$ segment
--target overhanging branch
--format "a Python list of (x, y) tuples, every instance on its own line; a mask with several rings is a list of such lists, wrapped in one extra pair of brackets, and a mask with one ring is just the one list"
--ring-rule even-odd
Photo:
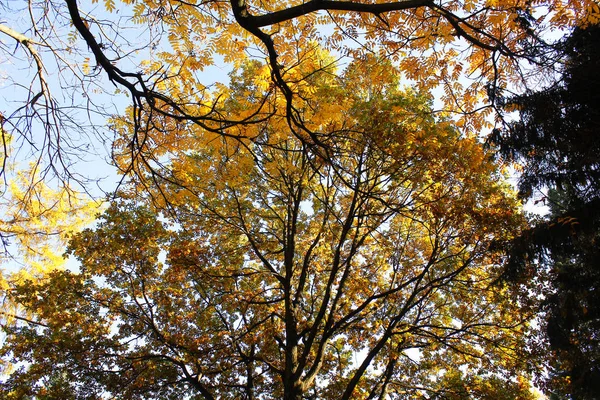
[(312, 0), (309, 2), (278, 11), (258, 16), (247, 16), (249, 23), (256, 27), (263, 27), (287, 21), (318, 11), (345, 11), (363, 13), (368, 13), (376, 15), (394, 11), (398, 11), (426, 6), (434, 4), (431, 0), (410, 0), (382, 3), (362, 3), (350, 1)]

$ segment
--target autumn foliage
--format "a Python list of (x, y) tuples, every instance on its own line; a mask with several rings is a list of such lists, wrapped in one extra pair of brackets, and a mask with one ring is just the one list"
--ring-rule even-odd
[[(322, 130), (328, 130), (329, 157), (307, 151), (305, 142), (289, 132), (285, 115), (273, 115), (264, 123), (250, 125), (243, 135), (250, 139), (214, 137), (197, 129), (179, 130), (177, 142), (156, 142), (165, 168), (142, 170), (102, 216), (96, 227), (73, 236), (68, 251), (81, 262), (80, 271), (53, 272), (45, 281), (17, 286), (10, 296), (26, 309), (35, 311), (31, 321), (9, 328), (3, 356), (26, 362), (4, 382), (4, 392), (13, 397), (44, 396), (67, 398), (215, 398), (407, 398), (417, 396), (460, 398), (530, 398), (528, 352), (523, 340), (529, 317), (496, 280), (501, 272), (498, 255), (489, 250), (492, 240), (511, 238), (521, 224), (516, 202), (495, 163), (474, 138), (464, 137), (448, 122), (432, 118), (428, 96), (400, 87), (389, 63), (373, 57), (352, 63), (337, 79), (325, 70), (315, 75), (305, 89), (319, 95), (303, 109), (303, 118), (316, 125), (327, 115)], [(263, 66), (252, 62), (233, 75), (230, 96), (225, 103), (231, 115), (245, 112), (263, 99), (261, 92), (251, 91)], [(380, 75), (382, 86), (363, 87), (364, 72)], [(202, 142), (202, 146), (180, 148), (175, 144), (188, 141)]]
[[(1, 41), (0, 52), (10, 60), (23, 58), (33, 74), (8, 80), (23, 96), (12, 109), (0, 110), (2, 205), (8, 217), (0, 220), (0, 239), (17, 241), (28, 267), (15, 273), (2, 271), (2, 394), (4, 398), (120, 399), (398, 399), (421, 398), (474, 399), (531, 399), (531, 376), (540, 370), (536, 350), (527, 339), (536, 309), (505, 282), (499, 243), (510, 243), (526, 224), (503, 167), (481, 143), (481, 137), (496, 124), (492, 112), (505, 105), (506, 92), (525, 90), (555, 73), (556, 53), (548, 36), (599, 23), (600, 9), (595, 0), (355, 0), (224, 1), (132, 0), (94, 2), (31, 0), (22, 8), (27, 17), (0, 22), (0, 36), (16, 45), (15, 50)], [(72, 168), (97, 145), (99, 140), (122, 178), (96, 223), (80, 232), (95, 207), (75, 191), (91, 194), (90, 183)], [(230, 83), (207, 81), (207, 71), (219, 63), (229, 73)], [(56, 253), (66, 249), (78, 266), (60, 270)], [(128, 106), (116, 110), (102, 103), (105, 96), (126, 98)], [(28, 164), (27, 172), (12, 171), (11, 166)]]

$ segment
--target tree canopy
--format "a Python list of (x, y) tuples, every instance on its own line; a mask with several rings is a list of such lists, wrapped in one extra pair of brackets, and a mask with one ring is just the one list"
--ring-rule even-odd
[[(23, 192), (36, 193), (34, 186), (42, 181), (53, 190), (97, 196), (96, 184), (99, 178), (96, 167), (88, 167), (90, 159), (111, 159), (115, 127), (105, 122), (122, 113), (124, 102), (130, 102), (133, 128), (120, 139), (129, 141), (129, 152), (118, 154), (123, 174), (135, 172), (137, 163), (147, 163), (144, 145), (155, 140), (145, 129), (153, 123), (143, 119), (166, 118), (173, 124), (197, 125), (202, 129), (219, 135), (236, 137), (250, 124), (260, 124), (274, 114), (286, 114), (289, 132), (328, 158), (328, 131), (303, 119), (302, 104), (313, 95), (303, 91), (304, 80), (327, 65), (314, 64), (308, 69), (305, 57), (320, 46), (336, 56), (327, 62), (342, 65), (370, 54), (391, 60), (401, 75), (421, 90), (441, 89), (439, 109), (457, 121), (458, 127), (475, 135), (489, 125), (496, 92), (527, 83), (532, 71), (554, 66), (553, 52), (546, 42), (546, 34), (598, 22), (600, 10), (594, 0), (547, 0), (534, 2), (517, 0), (439, 1), (424, 0), (384, 1), (293, 1), (272, 3), (259, 1), (108, 1), (81, 4), (76, 1), (23, 0), (0, 3), (4, 19), (0, 20), (0, 51), (3, 64), (0, 81), (7, 90), (0, 107), (2, 197), (10, 198), (10, 181), (19, 180), (13, 172), (35, 165)], [(244, 114), (230, 115), (222, 100), (228, 97), (226, 85), (216, 84), (208, 71), (216, 65), (229, 72), (250, 60), (257, 60), (267, 65), (261, 72), (264, 99)], [(12, 233), (0, 230), (0, 237), (6, 242)], [(103, 189), (113, 191), (114, 184)], [(300, 75), (298, 65), (304, 65)]]
[[(310, 89), (320, 101), (303, 106), (304, 119), (332, 133), (329, 140), (336, 162), (305, 150), (306, 142), (290, 133), (286, 114), (273, 116), (262, 124), (251, 124), (244, 133), (254, 139), (246, 141), (209, 134), (193, 126), (177, 130), (178, 142), (156, 142), (166, 169), (159, 175), (148, 167), (118, 195), (94, 227), (72, 237), (68, 251), (81, 262), (80, 271), (57, 271), (40, 281), (18, 285), (11, 293), (13, 300), (32, 313), (31, 320), (8, 327), (2, 355), (20, 365), (1, 386), (7, 398), (41, 397), (62, 398), (228, 398), (319, 399), (443, 397), (461, 399), (533, 398), (528, 384), (534, 364), (524, 341), (530, 316), (496, 279), (501, 274), (500, 255), (490, 250), (491, 241), (512, 239), (523, 222), (515, 199), (493, 159), (475, 138), (462, 136), (449, 122), (432, 118), (428, 95), (400, 88), (393, 67), (377, 58), (353, 63), (338, 78), (324, 70), (312, 76)], [(255, 85), (265, 64), (249, 63), (232, 76), (231, 95), (224, 103), (230, 115), (247, 112), (248, 104), (264, 101)], [(381, 86), (363, 86), (366, 73), (387, 75)], [(339, 118), (331, 123), (331, 107), (337, 107)], [(193, 150), (178, 143), (201, 142)], [(146, 180), (163, 180), (149, 188)]]
[[(108, 0), (82, 5), (76, 1), (23, 0), (16, 2), (0, 2), (7, 20), (0, 21), (1, 50), (4, 58), (30, 74), (7, 74), (3, 80), (15, 93), (14, 98), (0, 109), (4, 148), (14, 158), (17, 149), (40, 164), (40, 169), (69, 182), (84, 184), (89, 177), (78, 174), (73, 164), (88, 152), (102, 151), (102, 146), (92, 147), (100, 139), (110, 146), (111, 134), (102, 129), (102, 120), (121, 111), (100, 95), (114, 97), (124, 93), (135, 109), (146, 115), (155, 114), (196, 124), (206, 130), (225, 135), (236, 126), (260, 122), (264, 110), (257, 103), (255, 111), (235, 119), (222, 109), (222, 93), (201, 73), (217, 63), (238, 67), (250, 58), (268, 62), (264, 85), (271, 86), (264, 96), (284, 98), (278, 107), (286, 113), (291, 133), (317, 146), (328, 139), (326, 133), (308, 125), (299, 109), (303, 95), (297, 88), (302, 80), (322, 67), (316, 64), (301, 77), (295, 72), (303, 54), (318, 44), (346, 61), (372, 53), (393, 60), (403, 75), (421, 89), (443, 88), (443, 109), (454, 114), (464, 128), (476, 131), (486, 124), (486, 93), (525, 83), (530, 71), (522, 64), (525, 60), (541, 68), (554, 63), (545, 42), (545, 34), (597, 22), (600, 12), (595, 0), (478, 0), (328, 1), (324, 0), (273, 2), (235, 0), (231, 1), (158, 1)], [(134, 127), (129, 138), (133, 157), (140, 156), (137, 148), (144, 140), (143, 121), (133, 118)], [(8, 132), (14, 139), (6, 140)]]
[[(190, 397), (207, 398), (377, 398), (413, 396), (459, 398), (530, 398), (528, 381), (536, 360), (525, 338), (532, 309), (502, 283), (498, 243), (516, 243), (524, 222), (499, 165), (477, 139), (495, 124), (491, 113), (505, 105), (511, 91), (528, 94), (511, 99), (525, 117), (504, 140), (526, 165), (524, 179), (530, 189), (556, 181), (556, 198), (590, 206), (598, 167), (580, 149), (597, 149), (592, 132), (581, 143), (551, 135), (548, 143), (523, 141), (518, 135), (537, 135), (559, 119), (578, 131), (594, 111), (583, 98), (570, 98), (586, 89), (576, 78), (583, 70), (565, 69), (565, 88), (549, 88), (550, 97), (530, 93), (528, 86), (554, 76), (560, 56), (549, 36), (584, 31), (600, 21), (597, 0), (320, 0), (258, 1), (107, 0), (84, 3), (73, 0), (0, 1), (0, 52), (3, 60), (2, 83), (9, 90), (0, 104), (2, 218), (0, 240), (20, 244), (26, 259), (44, 264), (1, 280), (4, 304), (12, 308), (1, 317), (7, 337), (1, 356), (16, 367), (1, 384), (8, 397), (100, 398), (108, 394), (124, 398)], [(96, 227), (74, 234), (89, 219), (95, 177), (77, 169), (94, 156), (109, 159), (122, 178)], [(560, 332), (575, 330), (563, 317), (564, 304), (581, 294), (575, 289), (547, 303)], [(58, 264), (54, 252), (69, 240), (69, 254), (81, 261), (80, 270), (47, 272)], [(582, 67), (585, 53), (574, 34), (568, 59)], [(555, 113), (541, 123), (534, 108), (544, 100)], [(571, 230), (578, 215), (555, 214), (559, 226)], [(209, 75), (215, 65), (232, 74), (228, 85)], [(579, 250), (561, 255), (560, 265), (575, 264)], [(559, 143), (569, 146), (570, 153), (542, 156)], [(591, 307), (577, 308), (587, 324)], [(530, 229), (532, 238), (546, 227)], [(536, 253), (523, 245), (521, 255)], [(431, 91), (439, 92), (434, 108)]]

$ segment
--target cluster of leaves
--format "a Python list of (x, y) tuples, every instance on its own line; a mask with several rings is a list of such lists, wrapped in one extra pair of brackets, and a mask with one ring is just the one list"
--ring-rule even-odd
[[(17, 171), (15, 178), (8, 182), (7, 191), (0, 202), (0, 207), (4, 214), (0, 220), (0, 237), (2, 244), (0, 251), (0, 292), (2, 296), (2, 306), (0, 310), (0, 320), (4, 323), (10, 323), (19, 313), (15, 308), (15, 304), (5, 298), (5, 291), (9, 289), (10, 285), (32, 279), (42, 279), (47, 272), (64, 265), (63, 251), (70, 235), (88, 225), (94, 218), (98, 210), (98, 203), (78, 196), (67, 188), (55, 189), (41, 179), (34, 163), (28, 170)], [(30, 187), (31, 182), (36, 183)]]
[[(273, 114), (265, 123), (245, 126), (244, 139), (219, 137), (193, 126), (181, 131), (167, 119), (153, 119), (158, 132), (172, 125), (171, 135), (153, 143), (163, 167), (161, 174), (141, 163), (136, 178), (109, 207), (96, 226), (72, 237), (68, 251), (81, 262), (80, 272), (57, 271), (41, 282), (18, 285), (10, 295), (33, 315), (30, 320), (8, 328), (2, 355), (21, 366), (2, 383), (4, 397), (117, 398), (286, 398), (376, 399), (395, 398), (533, 398), (528, 383), (531, 366), (525, 342), (529, 315), (496, 279), (501, 272), (498, 255), (489, 249), (493, 240), (511, 240), (522, 224), (517, 204), (495, 163), (474, 138), (461, 136), (450, 123), (432, 118), (428, 96), (400, 89), (392, 66), (380, 58), (370, 57), (354, 62), (342, 74), (314, 73), (304, 90), (317, 94), (303, 105), (303, 118), (328, 133), (329, 158), (306, 149), (307, 143), (290, 132), (286, 114)], [(230, 95), (224, 105), (233, 116), (264, 102), (264, 93), (255, 90), (264, 64), (250, 63), (233, 76)], [(188, 140), (203, 144), (193, 149), (179, 144)], [(316, 53), (308, 64), (327, 63)], [(382, 80), (365, 79), (365, 70)], [(331, 107), (337, 107), (336, 119), (331, 118)], [(364, 81), (382, 83), (365, 86)]]
[(545, 90), (511, 99), (510, 104), (517, 107), (521, 117), (519, 121), (511, 123), (504, 132), (497, 131), (492, 138), (499, 146), (503, 154), (519, 161), (523, 169), (519, 184), (523, 198), (532, 198), (536, 190), (549, 189), (543, 200), (550, 206), (550, 212), (544, 221), (539, 221), (513, 244), (509, 271), (515, 275), (538, 276), (535, 280), (545, 286), (542, 292), (545, 298), (542, 313), (552, 354), (551, 387), (558, 392), (570, 393), (575, 399), (594, 399), (600, 397), (600, 341), (600, 298), (597, 294), (600, 289), (600, 215), (598, 211), (600, 202), (600, 142), (598, 138), (600, 122), (600, 80), (597, 75), (600, 68), (600, 25), (590, 25), (583, 29), (577, 29), (562, 43), (565, 65), (561, 79), (556, 85)]

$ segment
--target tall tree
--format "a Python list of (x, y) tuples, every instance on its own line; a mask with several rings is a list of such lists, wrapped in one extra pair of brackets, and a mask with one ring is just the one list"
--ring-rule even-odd
[(598, 139), (600, 123), (600, 81), (598, 74), (600, 67), (600, 25), (591, 25), (583, 29), (577, 29), (563, 42), (564, 66), (560, 82), (546, 90), (511, 99), (508, 103), (517, 107), (521, 116), (519, 121), (511, 123), (505, 131), (497, 131), (492, 139), (497, 143), (504, 154), (520, 162), (523, 167), (520, 186), (523, 197), (531, 199), (536, 191), (550, 190), (543, 199), (550, 207), (550, 213), (543, 222), (538, 222), (513, 244), (510, 268), (517, 275), (521, 273), (538, 275), (537, 282), (545, 282), (542, 316), (545, 321), (547, 338), (552, 352), (551, 390), (569, 393), (574, 399), (597, 399), (600, 395), (600, 299), (597, 294), (600, 289), (600, 212), (600, 143)]
[[(496, 165), (474, 137), (462, 137), (450, 123), (433, 119), (427, 96), (399, 88), (392, 66), (372, 56), (349, 66), (339, 79), (323, 68), (301, 90), (318, 94), (302, 106), (303, 119), (330, 132), (329, 143), (334, 159), (305, 151), (306, 142), (290, 134), (286, 113), (274, 115), (263, 123), (246, 126), (243, 135), (249, 139), (227, 138), (165, 120), (172, 131), (170, 137), (151, 144), (167, 168), (160, 176), (142, 165), (136, 179), (107, 210), (96, 227), (73, 237), (68, 250), (82, 262), (79, 272), (55, 272), (47, 281), (16, 287), (11, 296), (37, 317), (9, 329), (2, 355), (25, 364), (2, 383), (4, 397), (116, 398), (283, 399), (314, 399), (459, 398), (463, 399), (534, 398), (529, 392), (527, 349), (523, 340), (529, 317), (497, 282), (500, 261), (489, 247), (492, 240), (510, 240), (521, 224), (516, 202)], [(232, 115), (243, 114), (265, 98), (256, 88), (265, 65), (251, 63), (235, 76), (225, 106)], [(161, 179), (149, 202), (136, 194), (136, 186)], [(153, 119), (158, 132), (166, 126)], [(313, 55), (314, 64), (328, 59)], [(189, 143), (203, 144), (190, 152)]]

